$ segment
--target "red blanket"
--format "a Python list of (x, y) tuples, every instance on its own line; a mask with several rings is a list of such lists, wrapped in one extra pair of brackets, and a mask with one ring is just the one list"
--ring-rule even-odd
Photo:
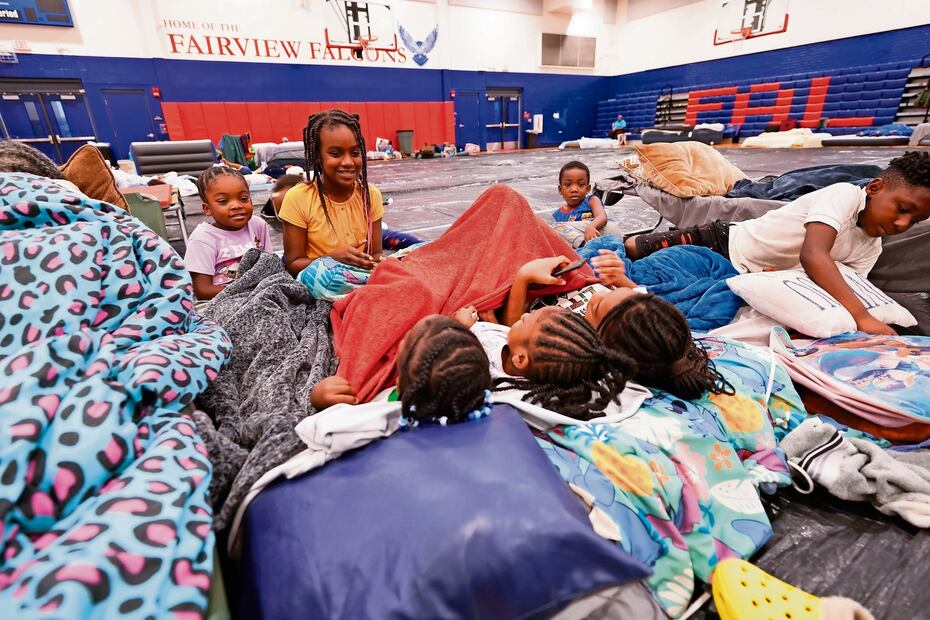
[[(518, 268), (532, 259), (562, 255), (572, 260), (578, 259), (576, 252), (542, 220), (534, 214), (523, 196), (504, 185), (495, 185), (483, 193), (469, 209), (437, 240), (417, 250), (402, 260), (388, 259), (378, 266), (366, 285), (335, 303), (332, 313), (335, 351), (340, 360), (338, 374), (347, 379), (356, 391), (360, 402), (367, 402), (395, 380), (395, 357), (400, 341), (419, 319), (431, 314), (451, 315), (460, 308), (473, 305), (482, 310), (501, 307)], [(541, 288), (532, 292), (533, 297), (578, 289), (596, 280), (590, 268), (586, 266), (565, 276), (565, 286)]]

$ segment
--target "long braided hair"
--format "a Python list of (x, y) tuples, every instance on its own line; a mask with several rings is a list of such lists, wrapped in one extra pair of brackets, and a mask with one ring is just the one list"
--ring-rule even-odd
[(717, 394), (734, 392), (733, 387), (716, 368), (704, 348), (693, 340), (688, 323), (683, 314), (673, 305), (653, 294), (642, 294), (627, 297), (606, 314), (599, 327), (599, 334), (608, 348), (625, 353), (636, 360), (635, 380), (647, 386), (661, 389), (687, 400), (699, 398), (707, 391)]
[(579, 314), (563, 309), (543, 310), (537, 321), (539, 330), (528, 346), (530, 360), (525, 377), (501, 378), (494, 381), (495, 390), (515, 388), (524, 391), (524, 400), (580, 420), (587, 420), (597, 416), (613, 401), (617, 399), (625, 387), (628, 375), (632, 373), (635, 363), (630, 357), (619, 351), (606, 347), (592, 326)]
[(467, 328), (449, 317), (434, 315), (422, 320), (415, 326), (408, 337), (412, 339), (398, 358), (399, 394), (404, 416), (416, 420), (435, 420), (443, 415), (451, 423), (465, 421), (469, 413), (482, 407), (486, 392), (491, 383), (488, 358), (476, 336)]
[(312, 114), (308, 119), (308, 123), (303, 132), (303, 140), (305, 148), (305, 170), (312, 171), (313, 177), (312, 182), (316, 185), (324, 214), (330, 227), (335, 229), (327, 207), (323, 179), (323, 164), (322, 147), (320, 135), (322, 129), (343, 126), (349, 128), (353, 133), (361, 153), (360, 191), (368, 229), (367, 246), (366, 251), (371, 252), (371, 244), (372, 228), (370, 195), (367, 177), (367, 164), (366, 147), (360, 124), (359, 116), (337, 109)]

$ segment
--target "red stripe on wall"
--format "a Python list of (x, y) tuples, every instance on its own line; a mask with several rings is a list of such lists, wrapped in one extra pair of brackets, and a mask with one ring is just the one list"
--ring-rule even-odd
[(163, 109), (170, 138), (174, 140), (207, 138), (217, 144), (223, 134), (239, 134), (250, 133), (253, 142), (278, 142), (284, 137), (293, 140), (300, 140), (309, 115), (334, 108), (359, 115), (364, 137), (369, 150), (374, 150), (377, 137), (389, 138), (398, 147), (397, 130), (414, 130), (414, 149), (418, 149), (424, 144), (450, 143), (454, 141), (454, 102), (222, 102), (190, 103), (164, 102)]
[(181, 104), (170, 102), (162, 102), (162, 109), (168, 134), (170, 140), (186, 140), (183, 127), (183, 123), (180, 116), (179, 106)]

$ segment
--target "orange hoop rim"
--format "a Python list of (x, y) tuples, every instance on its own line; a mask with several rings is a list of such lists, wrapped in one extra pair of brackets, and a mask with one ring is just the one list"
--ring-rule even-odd
[(366, 49), (373, 43), (378, 40), (377, 36), (371, 35), (373, 36), (362, 36), (358, 37), (358, 44), (361, 49)]
[(743, 39), (750, 38), (753, 33), (752, 31), (752, 27), (742, 27), (742, 28), (731, 30), (731, 35), (739, 35)]

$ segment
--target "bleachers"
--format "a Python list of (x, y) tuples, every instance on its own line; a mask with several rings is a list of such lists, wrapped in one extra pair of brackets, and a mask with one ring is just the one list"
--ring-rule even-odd
[[(894, 122), (910, 71), (919, 61), (908, 61), (756, 78), (745, 80), (687, 85), (675, 85), (673, 101), (687, 100), (687, 105), (674, 106), (670, 123), (719, 123), (738, 126), (740, 138), (759, 134), (771, 123), (789, 118), (794, 119), (803, 127), (817, 128), (822, 118), (827, 118), (825, 131), (835, 135), (855, 134), (862, 129)], [(606, 135), (617, 113), (623, 113), (632, 131), (655, 124), (660, 94), (657, 90), (626, 93), (598, 103), (596, 136)]]
[(656, 101), (660, 91), (645, 91), (631, 96), (625, 96), (598, 102), (596, 132), (596, 137), (602, 137), (609, 133), (612, 123), (616, 118), (618, 114), (623, 114), (627, 124), (628, 132), (636, 135), (638, 129), (655, 125), (656, 117)]

